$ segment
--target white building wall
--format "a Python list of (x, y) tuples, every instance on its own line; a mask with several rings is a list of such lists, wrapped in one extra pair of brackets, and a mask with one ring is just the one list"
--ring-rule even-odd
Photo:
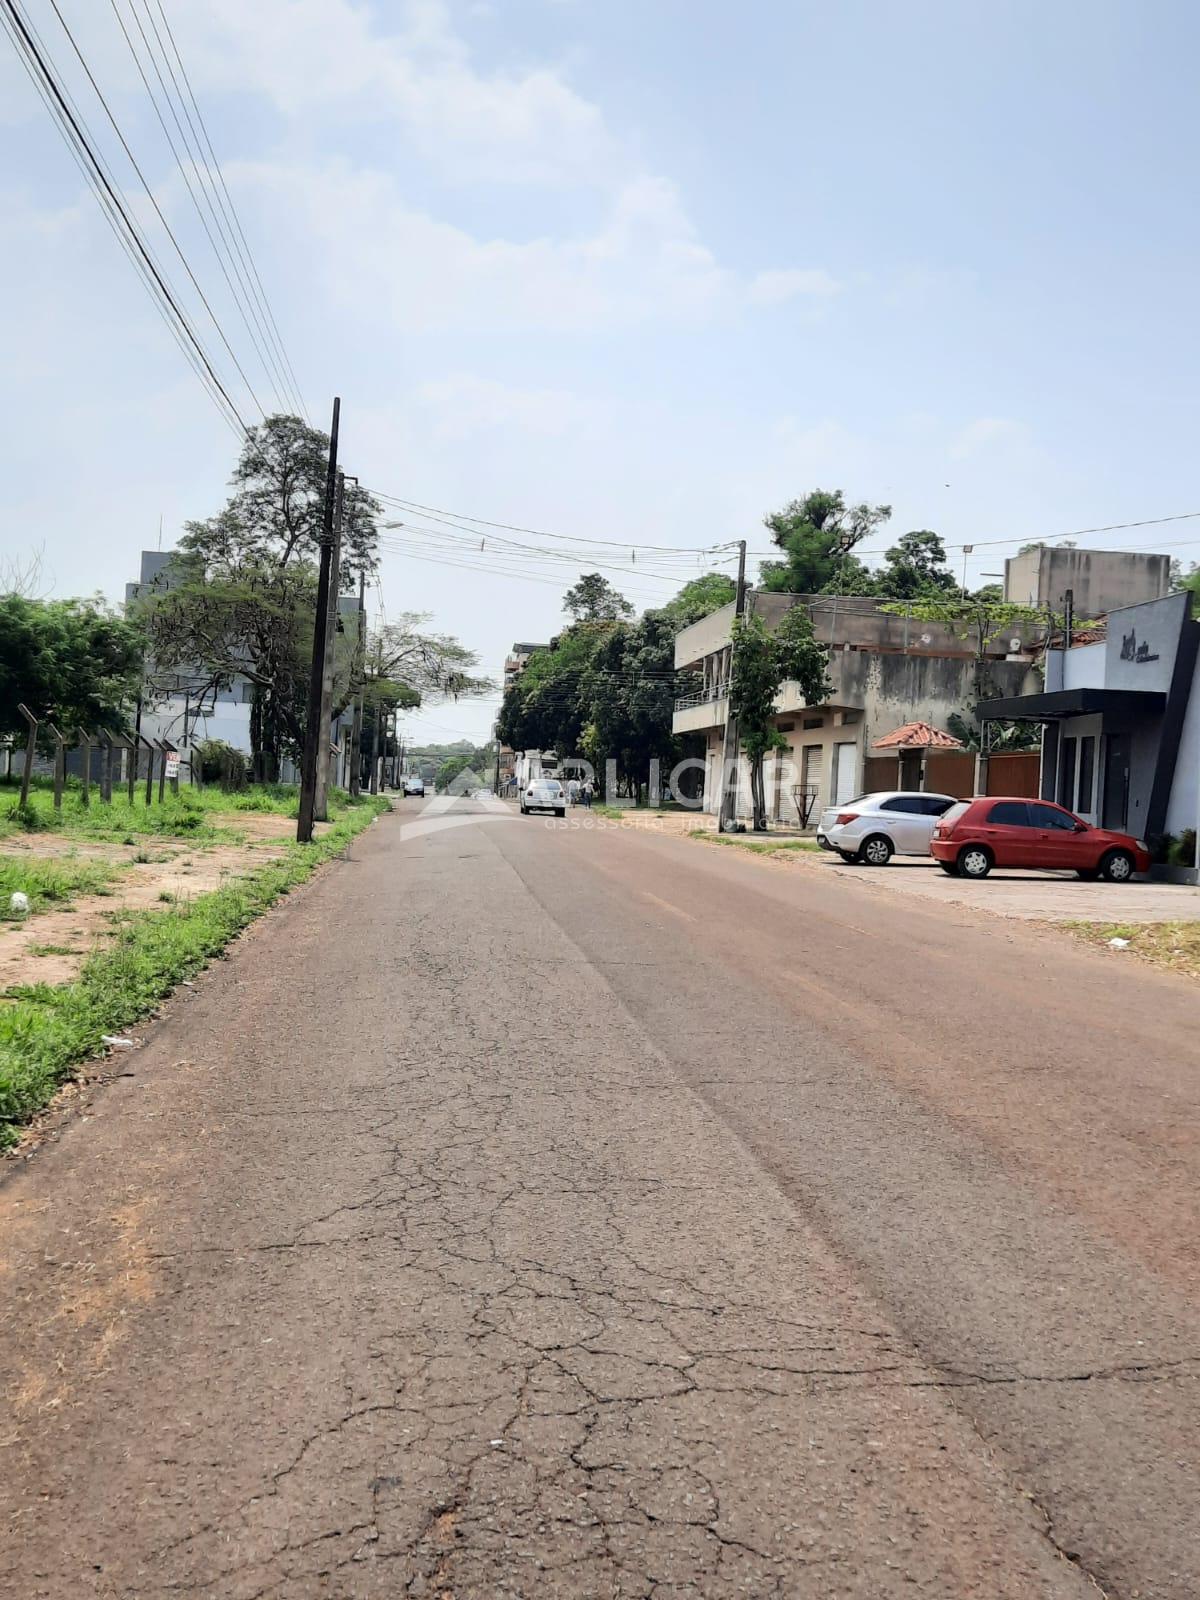
[(1168, 832), (1177, 835), (1185, 829), (1197, 827), (1200, 808), (1200, 662), (1198, 660), (1181, 732), (1174, 778), (1167, 810), (1166, 827)]

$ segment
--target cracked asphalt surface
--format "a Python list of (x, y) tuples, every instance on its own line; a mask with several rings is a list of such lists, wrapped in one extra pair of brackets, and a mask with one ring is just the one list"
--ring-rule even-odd
[(419, 804), (376, 824), (327, 872), (268, 916), (158, 1022), (90, 1110), (0, 1187), (0, 1337), (8, 1413), (0, 1422), (0, 1594), (31, 1597), (597, 1597), (1095, 1597), (1188, 1600), (1200, 1593), (1199, 1087), (1195, 989), (1033, 929), (949, 908), (920, 908), (814, 872), (621, 829), (476, 817), (460, 802), (428, 832), (408, 833)]

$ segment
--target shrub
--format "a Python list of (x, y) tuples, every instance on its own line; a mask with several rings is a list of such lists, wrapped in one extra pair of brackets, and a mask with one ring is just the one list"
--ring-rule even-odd
[(248, 774), (247, 760), (243, 753), (221, 740), (209, 738), (196, 747), (196, 753), (199, 757), (201, 778), (205, 784), (217, 784), (227, 792), (245, 790)]

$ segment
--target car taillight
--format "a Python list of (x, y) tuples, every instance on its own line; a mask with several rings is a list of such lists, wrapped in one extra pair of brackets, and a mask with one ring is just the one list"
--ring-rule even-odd
[(858, 814), (851, 812), (838, 813), (835, 820), (837, 825), (843, 825), (858, 819)]

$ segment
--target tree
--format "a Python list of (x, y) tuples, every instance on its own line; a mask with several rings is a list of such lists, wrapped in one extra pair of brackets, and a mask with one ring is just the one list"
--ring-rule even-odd
[[(272, 416), (250, 431), (232, 475), (230, 499), (215, 517), (187, 523), (178, 553), (157, 585), (137, 598), (133, 615), (148, 633), (153, 668), (188, 674), (200, 695), (243, 678), (252, 686), (250, 735), (254, 778), (275, 778), (283, 755), (297, 756), (303, 742), (316, 589), (316, 558), (322, 531), (329, 437), (293, 416)], [(342, 582), (349, 590), (357, 574), (375, 565), (379, 506), (361, 486), (347, 483), (344, 497)]]
[(24, 703), (39, 721), (53, 721), (65, 735), (77, 729), (124, 731), (140, 683), (145, 640), (139, 627), (111, 613), (98, 600), (37, 600), (10, 593), (0, 597), (0, 734), (24, 733), (28, 726), (17, 708)]
[(842, 593), (870, 593), (873, 579), (864, 564), (852, 551), (891, 517), (891, 506), (846, 505), (843, 492), (816, 490), (764, 518), (764, 523), (785, 559), (762, 564), (759, 583), (763, 589), (799, 593), (837, 592)]
[(946, 563), (945, 546), (940, 536), (929, 530), (914, 530), (902, 535), (897, 544), (886, 552), (885, 564), (875, 574), (874, 581), (877, 594), (892, 599), (910, 599), (927, 596), (933, 597), (957, 592), (958, 586)]
[(733, 579), (724, 573), (711, 572), (702, 575), (685, 584), (678, 594), (660, 608), (661, 614), (673, 621), (678, 629), (688, 626), (734, 600), (736, 596), (736, 585)]
[(752, 613), (734, 621), (730, 713), (738, 719), (739, 741), (749, 761), (754, 830), (761, 831), (767, 827), (763, 772), (764, 758), (770, 752), (786, 748), (786, 742), (772, 723), (777, 698), (783, 682), (795, 681), (808, 705), (821, 705), (831, 692), (827, 677), (828, 652), (816, 639), (806, 610), (795, 605), (785, 616), (772, 636), (762, 619)]
[(584, 574), (564, 596), (563, 609), (578, 622), (612, 621), (631, 616), (634, 608), (601, 573)]
[(1172, 583), (1172, 588), (1188, 591), (1191, 595), (1191, 609), (1193, 617), (1200, 617), (1200, 565), (1193, 563), (1186, 575), (1179, 572), (1173, 574)]

